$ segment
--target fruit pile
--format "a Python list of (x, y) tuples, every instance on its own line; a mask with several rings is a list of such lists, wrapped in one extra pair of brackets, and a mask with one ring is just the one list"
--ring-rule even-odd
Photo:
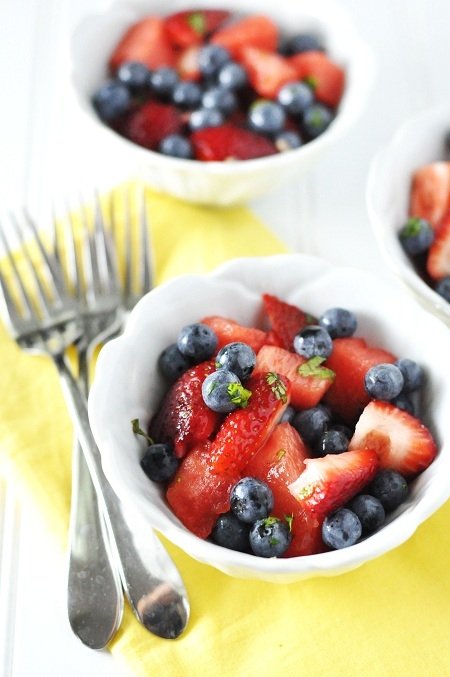
[[(450, 303), (450, 161), (439, 161), (421, 167), (413, 173), (409, 207), (409, 217), (407, 221), (402, 227), (399, 234), (400, 241), (405, 251), (411, 259), (417, 271), (426, 282), (440, 295)], [(450, 132), (446, 140), (446, 151), (450, 155)]]
[(193, 10), (174, 13), (165, 17), (147, 16), (130, 27), (117, 45), (109, 59), (110, 78), (93, 94), (92, 103), (99, 117), (118, 133), (138, 145), (169, 156), (206, 161), (242, 160), (266, 156), (296, 148), (322, 134), (333, 120), (344, 90), (345, 76), (343, 69), (328, 57), (320, 38), (304, 32), (284, 39), (274, 21), (263, 15), (236, 17), (226, 10)]
[(170, 385), (146, 432), (140, 428), (138, 420), (133, 420), (133, 431), (146, 436), (148, 445), (140, 464), (150, 480), (163, 483), (168, 504), (184, 526), (201, 538), (208, 538), (221, 546), (265, 557), (288, 557), (313, 554), (352, 545), (381, 527), (388, 513), (397, 508), (408, 496), (409, 482), (431, 463), (438, 451), (433, 436), (420, 419), (420, 393), (424, 380), (423, 368), (412, 359), (398, 357), (356, 335), (358, 318), (345, 308), (329, 308), (318, 319), (270, 294), (262, 294), (262, 304), (266, 328), (246, 327), (226, 317), (210, 316), (182, 328), (176, 340), (161, 353), (157, 366)]

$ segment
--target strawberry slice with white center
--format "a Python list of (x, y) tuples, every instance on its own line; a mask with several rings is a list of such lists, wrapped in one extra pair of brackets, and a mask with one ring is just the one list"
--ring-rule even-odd
[(436, 162), (424, 166), (420, 168), (413, 174), (410, 198), (409, 213), (410, 216), (427, 219), (434, 229), (450, 206), (450, 162)]
[(304, 460), (306, 468), (296, 480), (289, 485), (289, 490), (303, 508), (307, 514), (313, 514), (322, 519), (335, 510), (341, 507), (373, 479), (379, 466), (378, 456), (375, 451), (355, 449), (338, 454), (329, 454), (324, 457)]
[(375, 400), (369, 403), (364, 410), (356, 426), (354, 435), (350, 442), (349, 449), (364, 449), (371, 450), (377, 454), (381, 468), (395, 470), (406, 478), (413, 477), (428, 467), (436, 456), (437, 446), (428, 428), (417, 418), (390, 403)]
[(434, 280), (438, 280), (450, 275), (450, 209), (444, 216), (436, 230), (435, 238), (428, 252), (426, 265), (427, 271)]

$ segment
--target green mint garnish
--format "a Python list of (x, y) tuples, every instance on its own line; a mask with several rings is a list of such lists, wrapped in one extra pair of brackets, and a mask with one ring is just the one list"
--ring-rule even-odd
[(305, 316), (305, 321), (307, 325), (316, 325), (318, 322), (317, 318), (313, 315), (309, 313), (306, 313)]
[(317, 88), (318, 82), (316, 77), (312, 76), (308, 76), (303, 79), (303, 82), (309, 86), (313, 91)]
[(265, 527), (269, 527), (272, 526), (280, 521), (279, 518), (273, 516), (269, 516), (263, 520), (263, 523)]
[(276, 454), (277, 461), (279, 461), (283, 458), (286, 453), (286, 450), (282, 448), (278, 450)]
[(406, 223), (402, 229), (401, 233), (403, 237), (414, 237), (420, 233), (422, 227), (420, 219), (415, 217), (411, 217)]
[(285, 515), (284, 517), (288, 525), (289, 531), (290, 533), (292, 530), (292, 525), (294, 517), (292, 512), (292, 514), (290, 515)]
[(139, 423), (139, 419), (133, 419), (131, 422), (133, 433), (143, 436), (145, 438), (149, 445), (153, 445), (154, 441), (144, 430), (140, 428)]
[(200, 35), (204, 35), (206, 31), (206, 25), (205, 16), (203, 12), (195, 12), (188, 15), (187, 22), (192, 29)]
[(273, 372), (268, 372), (266, 376), (266, 383), (270, 386), (272, 391), (275, 395), (277, 399), (281, 400), (283, 403), (287, 403), (287, 392), (286, 387), (277, 374)]
[(270, 545), (274, 546), (278, 544), (279, 542), (279, 540), (273, 537), (269, 540)]
[(246, 389), (240, 384), (232, 383), (227, 386), (227, 391), (229, 396), (232, 403), (237, 405), (242, 408), (247, 407), (248, 401), (252, 395), (251, 391)]
[(297, 372), (300, 376), (307, 377), (315, 377), (325, 379), (334, 380), (335, 376), (335, 372), (329, 368), (321, 366), (325, 360), (325, 357), (316, 356), (311, 358), (297, 368)]

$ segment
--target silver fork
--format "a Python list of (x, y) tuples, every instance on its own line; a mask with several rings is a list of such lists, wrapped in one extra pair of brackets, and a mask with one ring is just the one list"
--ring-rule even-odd
[(5, 276), (0, 272), (0, 282), (5, 318), (16, 341), (24, 350), (46, 354), (52, 358), (60, 376), (63, 389), (74, 425), (83, 450), (109, 537), (111, 548), (115, 555), (121, 580), (135, 614), (145, 627), (161, 637), (174, 638), (182, 632), (188, 620), (189, 610), (186, 593), (178, 572), (164, 548), (152, 532), (136, 532), (124, 517), (121, 506), (103, 474), (99, 453), (90, 430), (85, 397), (78, 386), (65, 359), (65, 349), (82, 335), (82, 326), (76, 305), (68, 292), (60, 269), (55, 258), (48, 255), (38, 234), (35, 224), (25, 212), (24, 223), (33, 236), (40, 255), (42, 271), (46, 278), (46, 284), (40, 279), (18, 220), (12, 217), (12, 223), (17, 233), (28, 269), (28, 275), (33, 281), (37, 305), (29, 292), (16, 264), (9, 241), (0, 229), (1, 237), (21, 301), (18, 305)]

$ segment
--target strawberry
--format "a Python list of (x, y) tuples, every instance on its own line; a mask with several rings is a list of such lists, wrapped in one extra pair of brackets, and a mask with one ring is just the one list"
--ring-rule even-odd
[(434, 280), (439, 280), (442, 278), (450, 275), (450, 209), (441, 220), (436, 230), (434, 240), (428, 251), (426, 265), (427, 271)]
[(192, 134), (191, 139), (196, 159), (206, 161), (244, 160), (272, 155), (278, 151), (272, 142), (262, 136), (230, 124), (225, 124), (220, 126), (201, 129)]
[(201, 389), (205, 377), (216, 369), (213, 360), (199, 364), (189, 369), (174, 383), (165, 396), (159, 409), (150, 424), (149, 435), (157, 442), (170, 442), (174, 447), (175, 455), (182, 458), (193, 446), (210, 438), (218, 427), (221, 420), (221, 416), (207, 407), (203, 400)]
[(262, 375), (252, 376), (246, 383), (246, 388), (250, 390), (252, 394), (246, 408), (234, 410), (224, 420), (211, 446), (210, 465), (212, 472), (219, 474), (232, 474), (241, 473), (265, 442), (282, 415), (289, 402), (290, 394), (290, 385), (275, 373), (267, 373)]
[(237, 342), (242, 342), (248, 344), (257, 353), (265, 342), (267, 336), (265, 332), (259, 329), (245, 326), (239, 324), (233, 320), (219, 316), (209, 316), (202, 319), (201, 322), (209, 326), (214, 331), (218, 338), (218, 343), (217, 350), (219, 350), (228, 343)]
[(313, 554), (323, 550), (320, 523), (316, 517), (307, 515), (287, 488), (294, 481), (304, 469), (304, 461), (307, 457), (307, 450), (296, 430), (288, 423), (280, 423), (274, 430), (267, 441), (244, 470), (244, 474), (258, 478), (267, 483), (274, 495), (274, 507), (272, 513), (281, 519), (285, 517), (291, 518), (292, 543), (285, 555), (289, 557)]
[(263, 50), (275, 52), (278, 46), (279, 32), (275, 23), (270, 19), (263, 15), (252, 15), (238, 21), (217, 31), (210, 41), (227, 49), (231, 54), (233, 58), (238, 58), (243, 46), (252, 46)]
[(221, 10), (196, 9), (198, 10), (181, 11), (174, 13), (166, 17), (165, 22), (165, 30), (172, 45), (178, 48), (185, 48), (194, 45), (202, 44), (208, 36), (222, 25), (230, 17), (230, 12)]
[(170, 134), (177, 133), (181, 130), (183, 123), (182, 115), (173, 106), (152, 101), (144, 104), (131, 113), (124, 126), (124, 133), (128, 139), (139, 145), (149, 149), (156, 149), (161, 141)]
[(331, 107), (335, 107), (339, 104), (344, 90), (345, 82), (345, 73), (343, 69), (329, 58), (324, 52), (318, 51), (307, 51), (295, 55), (289, 58), (289, 63), (296, 70), (297, 79), (304, 80), (314, 89), (315, 96), (317, 100)]
[(350, 442), (349, 449), (368, 449), (376, 452), (379, 458), (380, 467), (395, 470), (407, 478), (415, 476), (429, 466), (437, 454), (437, 446), (429, 430), (421, 421), (405, 411), (388, 402), (374, 400), (369, 403), (364, 410), (356, 426), (354, 435)]
[(287, 350), (293, 350), (293, 342), (295, 335), (299, 332), (309, 323), (309, 316), (302, 310), (281, 300), (276, 297), (269, 294), (263, 294), (262, 297), (264, 310), (270, 321), (271, 325), (271, 330), (278, 336), (278, 344)]
[(409, 215), (412, 216), (425, 219), (431, 224), (433, 228), (436, 228), (441, 219), (450, 207), (450, 162), (435, 162), (431, 164), (423, 166), (414, 172), (411, 187), (409, 209)]
[(239, 57), (240, 62), (246, 69), (250, 83), (259, 96), (272, 99), (276, 97), (281, 87), (288, 82), (296, 81), (297, 77), (295, 68), (285, 58), (279, 54), (250, 46), (246, 46), (241, 49)]
[(238, 473), (221, 475), (211, 472), (209, 461), (210, 457), (210, 444), (208, 442), (191, 451), (183, 460), (178, 470), (167, 489), (166, 496), (168, 502), (174, 513), (187, 528), (201, 538), (206, 538), (210, 533), (218, 516), (230, 509), (229, 499), (231, 488), (240, 478)]
[(121, 64), (127, 61), (135, 61), (143, 63), (151, 69), (157, 68), (161, 66), (173, 66), (175, 57), (174, 52), (169, 42), (165, 31), (164, 22), (160, 17), (152, 16), (147, 16), (130, 27), (119, 42), (113, 52), (109, 60), (109, 67), (112, 72), (115, 72)]
[[(258, 352), (256, 365), (253, 373), (265, 373), (269, 371), (273, 371), (288, 379), (291, 384), (291, 404), (298, 409), (302, 409), (314, 407), (319, 403), (326, 392), (332, 385), (334, 378), (334, 373), (318, 364), (317, 369), (311, 368), (314, 363), (303, 357), (279, 347), (265, 344)], [(304, 376), (298, 370), (303, 366)]]
[(176, 67), (180, 77), (183, 80), (197, 81), (201, 79), (201, 74), (198, 62), (198, 58), (200, 47), (194, 45), (182, 51), (179, 56), (177, 62)]
[(373, 450), (353, 448), (353, 450), (344, 452), (340, 454), (331, 454), (318, 458), (305, 459), (306, 468), (296, 480), (289, 485), (289, 490), (307, 514), (316, 516), (321, 521), (333, 511), (341, 507), (368, 484), (373, 478), (379, 466), (378, 456)]
[(327, 367), (335, 372), (335, 380), (323, 399), (325, 403), (348, 424), (354, 424), (371, 398), (366, 391), (364, 383), (364, 377), (369, 368), (377, 364), (395, 362), (396, 357), (389, 352), (379, 348), (369, 346), (364, 339), (355, 337), (333, 339), (333, 350), (327, 361)]

